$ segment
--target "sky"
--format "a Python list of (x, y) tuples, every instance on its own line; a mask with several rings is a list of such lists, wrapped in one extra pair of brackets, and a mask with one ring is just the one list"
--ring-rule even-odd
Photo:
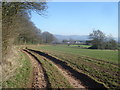
[(53, 34), (62, 35), (88, 35), (94, 30), (98, 30), (98, 29), (102, 31), (107, 35), (111, 35), (110, 34), (115, 37), (119, 36), (118, 35), (118, 3), (116, 2), (48, 2), (47, 4), (48, 6), (48, 10), (47, 8), (46, 15), (48, 16), (41, 16), (34, 12), (32, 12), (31, 21), (42, 31), (47, 31)]

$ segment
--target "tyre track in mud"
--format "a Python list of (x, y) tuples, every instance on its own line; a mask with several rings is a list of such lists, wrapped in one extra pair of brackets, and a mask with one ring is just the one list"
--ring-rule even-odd
[(46, 72), (42, 66), (41, 62), (37, 59), (37, 57), (32, 54), (32, 53), (25, 49), (21, 50), (27, 55), (28, 55), (31, 61), (33, 67), (32, 80), (31, 79), (32, 82), (30, 86), (30, 88), (49, 88), (51, 86), (49, 80), (48, 81), (48, 77), (46, 73)]
[[(86, 90), (84, 85), (81, 84), (78, 80), (74, 79), (73, 78), (70, 74), (71, 73), (69, 73), (64, 70), (60, 68), (55, 64), (51, 61), (46, 58), (47, 57), (41, 56), (39, 54), (39, 57), (43, 60), (48, 60), (46, 61), (52, 64), (54, 64), (55, 68), (59, 69), (58, 70), (59, 72), (60, 70), (60, 72), (66, 79), (72, 87), (77, 88), (85, 89)], [(35, 52), (35, 54), (36, 54), (36, 53)]]
[(45, 58), (55, 64), (56, 66), (62, 73), (67, 79), (74, 88), (80, 88), (93, 89), (100, 88), (106, 90), (108, 89), (103, 85), (104, 84), (99, 83), (92, 79), (88, 76), (82, 73), (75, 70), (69, 66), (68, 66), (66, 62), (60, 60), (46, 53), (40, 51), (29, 49), (28, 50), (30, 51), (40, 55), (41, 56)]

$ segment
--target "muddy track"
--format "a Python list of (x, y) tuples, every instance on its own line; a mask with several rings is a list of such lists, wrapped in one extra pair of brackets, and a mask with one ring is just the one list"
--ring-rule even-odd
[(63, 73), (67, 73), (65, 74), (71, 76), (72, 80), (74, 78), (75, 81), (77, 81), (75, 82), (80, 84), (84, 86), (83, 87), (90, 89), (94, 89), (99, 88), (107, 90), (107, 89), (103, 84), (99, 83), (92, 79), (88, 76), (82, 73), (75, 70), (69, 66), (68, 66), (66, 62), (60, 60), (50, 55), (48, 55), (48, 54), (43, 52), (30, 49), (27, 49), (30, 51), (40, 55), (41, 56), (45, 57), (46, 58), (52, 62), (59, 68), (63, 70)]
[(42, 66), (41, 62), (36, 58), (38, 57), (35, 56), (27, 50), (25, 49), (23, 49), (23, 52), (28, 55), (31, 61), (33, 68), (32, 76), (32, 80), (30, 81), (32, 81), (30, 87), (31, 88), (49, 88), (51, 86), (49, 80), (48, 81), (48, 77), (46, 73), (46, 72)]
[(69, 72), (66, 71), (61, 68), (60, 68), (55, 64), (51, 61), (45, 57), (35, 53), (36, 52), (31, 52), (35, 54), (34, 55), (41, 58), (41, 60), (46, 60), (50, 63), (55, 65), (54, 66), (59, 70), (57, 71), (61, 71), (60, 72), (67, 80), (72, 87), (77, 88), (84, 88), (86, 90), (85, 88), (87, 88), (85, 86), (80, 83), (82, 82), (80, 82), (71, 76)]

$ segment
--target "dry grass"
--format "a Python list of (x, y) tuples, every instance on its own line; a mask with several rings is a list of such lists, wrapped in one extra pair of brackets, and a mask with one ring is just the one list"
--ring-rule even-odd
[(9, 51), (9, 55), (7, 55), (5, 59), (7, 60), (3, 60), (2, 63), (2, 74), (3, 74), (2, 78), (5, 78), (1, 81), (6, 81), (7, 80), (12, 76), (13, 76), (14, 73), (17, 67), (19, 67), (18, 64), (19, 66), (19, 62), (17, 61), (19, 57), (18, 58), (19, 54), (18, 56), (17, 51), (14, 50), (16, 50), (15, 47), (12, 47), (10, 53)]
[[(26, 88), (28, 84), (30, 79), (29, 76), (31, 75), (32, 67), (31, 69), (31, 64), (28, 57), (22, 53), (19, 49), (20, 48), (14, 47), (14, 54), (12, 59), (12, 56), (9, 60), (8, 64), (9, 66), (6, 66), (7, 64), (4, 65), (4, 71), (3, 71), (5, 75), (4, 78), (2, 87), (7, 88)], [(10, 63), (11, 63), (10, 66), (9, 63)], [(5, 71), (6, 69), (6, 73)]]

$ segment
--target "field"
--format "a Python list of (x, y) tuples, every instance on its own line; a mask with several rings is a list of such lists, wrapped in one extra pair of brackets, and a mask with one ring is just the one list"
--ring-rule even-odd
[(72, 47), (76, 47), (87, 48), (91, 47), (91, 45), (69, 45)]
[(45, 52), (45, 50), (48, 51), (54, 52), (57, 53), (55, 52), (59, 53), (76, 55), (88, 57), (99, 59), (110, 62), (117, 63), (118, 63), (118, 51), (110, 50), (98, 50), (86, 49), (82, 49), (78, 47), (70, 47), (66, 45), (53, 46), (47, 45), (49, 46), (44, 46), (36, 47), (36, 49), (44, 50)]
[[(0, 39), (1, 49), (0, 74), (1, 78), (0, 83), (0, 89), (33, 89), (37, 90), (42, 89), (48, 89), (52, 90), (57, 89), (69, 89), (74, 90), (78, 89), (89, 90), (98, 90), (96, 89), (105, 90), (120, 90), (120, 71), (119, 63), (120, 53), (120, 47), (119, 38), (116, 31), (112, 31), (113, 27), (115, 29), (117, 24), (112, 20), (117, 14), (115, 10), (119, 3), (109, 3), (111, 4), (105, 3), (75, 3), (63, 2), (59, 3), (39, 2), (31, 2), (28, 0), (21, 0), (26, 2), (1, 2), (1, 13), (0, 17), (2, 22), (2, 28), (0, 31), (2, 33)], [(112, 16), (109, 17), (110, 13), (107, 7), (110, 7), (110, 11), (115, 11)], [(96, 27), (92, 29), (91, 26)], [(102, 9), (105, 13), (101, 12)], [(3, 1), (9, 1), (5, 0)], [(89, 12), (92, 11), (92, 13)]]
[(57, 46), (59, 45), (54, 46), (50, 45), (46, 46), (42, 45), (44, 46), (38, 46), (36, 47), (32, 46), (28, 47), (30, 46), (27, 47), (35, 50), (39, 50), (47, 53), (58, 58), (63, 61), (65, 61), (68, 65), (72, 67), (78, 71), (80, 71), (88, 75), (95, 80), (102, 83), (107, 87), (112, 87), (117, 88), (119, 86), (118, 79), (118, 69), (119, 71), (118, 62), (118, 51), (110, 50), (94, 50), (86, 49), (82, 49), (78, 47), (71, 47), (63, 45)]
[[(103, 85), (107, 88), (113, 88), (117, 89), (119, 87), (119, 81), (118, 72), (120, 69), (118, 66), (118, 51), (116, 50), (96, 50), (81, 48), (76, 46), (58, 45), (29, 45), (25, 46), (15, 46), (17, 47), (21, 50), (27, 47), (26, 51), (32, 54), (30, 55), (29, 53), (28, 55), (22, 52), (19, 52), (19, 54), (21, 58), (20, 62), (22, 63), (22, 67), (19, 67), (16, 73), (17, 74), (7, 81), (3, 83), (4, 87), (26, 87), (24, 86), (30, 87), (30, 83), (34, 83), (33, 82), (32, 80), (35, 78), (32, 75), (33, 71), (34, 73), (38, 73), (40, 71), (34, 72), (34, 67), (35, 67), (39, 68), (39, 64), (38, 66), (32, 62), (30, 64), (30, 60), (31, 58), (27, 56), (33, 56), (34, 58), (34, 60), (32, 61), (39, 60), (36, 62), (39, 62), (41, 66), (44, 70), (42, 71), (47, 75), (43, 77), (47, 79), (45, 79), (44, 82), (39, 81), (38, 75), (37, 78), (37, 82), (35, 80), (34, 82), (38, 83), (42, 83), (46, 82), (46, 87), (57, 88), (65, 88), (82, 87), (75, 81), (74, 77), (78, 78), (80, 76), (78, 75), (83, 75), (86, 81), (85, 82), (87, 81), (86, 76), (87, 74), (87, 77), (91, 78), (88, 84), (84, 84), (92, 87), (92, 86), (88, 85), (92, 82), (91, 79), (95, 81), (95, 83), (98, 83)], [(38, 87), (40, 85), (36, 84), (38, 85), (34, 84), (37, 85), (34, 87)], [(75, 72), (76, 74), (78, 76), (75, 76)], [(69, 83), (73, 81), (75, 82), (71, 83)], [(33, 78), (33, 79), (31, 79), (29, 78)], [(76, 85), (73, 84), (77, 83), (76, 84)], [(85, 85), (81, 86), (84, 87), (84, 86)], [(20, 83), (15, 83), (18, 82)]]

